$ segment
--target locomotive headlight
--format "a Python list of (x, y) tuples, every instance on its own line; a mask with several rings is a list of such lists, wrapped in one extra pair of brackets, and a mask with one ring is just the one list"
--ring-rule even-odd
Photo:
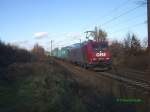
[(106, 58), (108, 60), (111, 58)]
[(95, 59), (97, 58), (93, 58), (93, 61), (97, 60)]

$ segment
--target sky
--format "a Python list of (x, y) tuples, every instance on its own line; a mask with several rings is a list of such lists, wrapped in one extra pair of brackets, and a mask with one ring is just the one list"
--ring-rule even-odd
[(142, 42), (147, 36), (147, 11), (145, 6), (138, 7), (139, 5), (138, 0), (0, 0), (0, 40), (6, 43), (10, 43), (24, 48), (31, 49), (36, 42), (43, 46), (46, 50), (50, 51), (50, 41), (53, 40), (53, 48), (66, 46), (71, 44), (79, 42), (81, 40), (85, 40), (85, 36), (84, 32), (88, 30), (94, 30), (94, 27), (97, 26), (102, 29), (106, 31), (108, 35), (107, 37), (110, 41), (114, 40), (122, 40), (128, 32), (135, 33)]

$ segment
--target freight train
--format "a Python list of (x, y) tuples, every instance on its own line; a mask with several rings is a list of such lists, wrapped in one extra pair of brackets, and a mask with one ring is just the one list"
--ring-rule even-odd
[(68, 61), (77, 65), (79, 65), (85, 68), (98, 68), (111, 69), (112, 60), (111, 59), (111, 55), (108, 46), (108, 42), (104, 41), (102, 41), (98, 42), (93, 40), (90, 40), (82, 43), (78, 43), (68, 46), (64, 47), (60, 49), (56, 48), (52, 51), (53, 56), (54, 56), (61, 59)]

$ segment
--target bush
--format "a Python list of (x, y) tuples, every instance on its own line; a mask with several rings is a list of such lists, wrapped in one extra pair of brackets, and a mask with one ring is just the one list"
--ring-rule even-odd
[(110, 48), (113, 60), (113, 64), (119, 67), (132, 68), (136, 69), (145, 70), (148, 68), (148, 59), (149, 61), (148, 56), (147, 49), (142, 48), (141, 45), (140, 41), (139, 40), (135, 34), (131, 34), (129, 32), (123, 42), (113, 41), (111, 45), (110, 44)]
[(7, 68), (10, 67), (8, 66), (14, 63), (27, 63), (32, 61), (35, 60), (35, 56), (31, 53), (28, 51), (24, 49), (19, 48), (16, 46), (12, 46), (8, 44), (4, 44), (6, 43), (0, 41), (0, 53), (1, 51), (0, 60), (0, 79), (5, 77), (6, 74), (5, 73), (7, 72)]
[(149, 57), (145, 55), (141, 55), (137, 56), (133, 56), (127, 57), (125, 61), (124, 62), (126, 63), (124, 63), (127, 67), (136, 69), (141, 70), (146, 70), (148, 66), (149, 62), (148, 64)]
[[(15, 63), (9, 66), (8, 69), (7, 75), (9, 80), (13, 82), (10, 86), (10, 83), (7, 89), (6, 85), (2, 85), (3, 89), (2, 89), (0, 84), (0, 91), (2, 91), (2, 93), (0, 93), (4, 96), (0, 96), (1, 101), (6, 103), (5, 104), (1, 103), (0, 104), (0, 111), (5, 111), (9, 110), (12, 112), (87, 112), (84, 107), (84, 105), (77, 94), (75, 93), (74, 88), (76, 83), (70, 79), (67, 79), (66, 76), (70, 74), (69, 73), (65, 71), (65, 70), (54, 63), (53, 64), (49, 64), (44, 62), (37, 62), (33, 63)], [(6, 97), (9, 96), (9, 98)], [(12, 92), (7, 92), (10, 91)]]
[(41, 46), (37, 44), (36, 43), (31, 51), (36, 57), (38, 60), (42, 60), (46, 57), (44, 48)]

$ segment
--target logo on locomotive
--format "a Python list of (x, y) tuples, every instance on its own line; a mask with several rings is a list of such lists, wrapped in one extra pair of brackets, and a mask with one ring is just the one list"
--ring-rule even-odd
[(99, 52), (101, 53), (96, 53), (96, 56), (99, 57), (103, 56), (104, 58), (106, 55), (106, 53), (103, 53)]

